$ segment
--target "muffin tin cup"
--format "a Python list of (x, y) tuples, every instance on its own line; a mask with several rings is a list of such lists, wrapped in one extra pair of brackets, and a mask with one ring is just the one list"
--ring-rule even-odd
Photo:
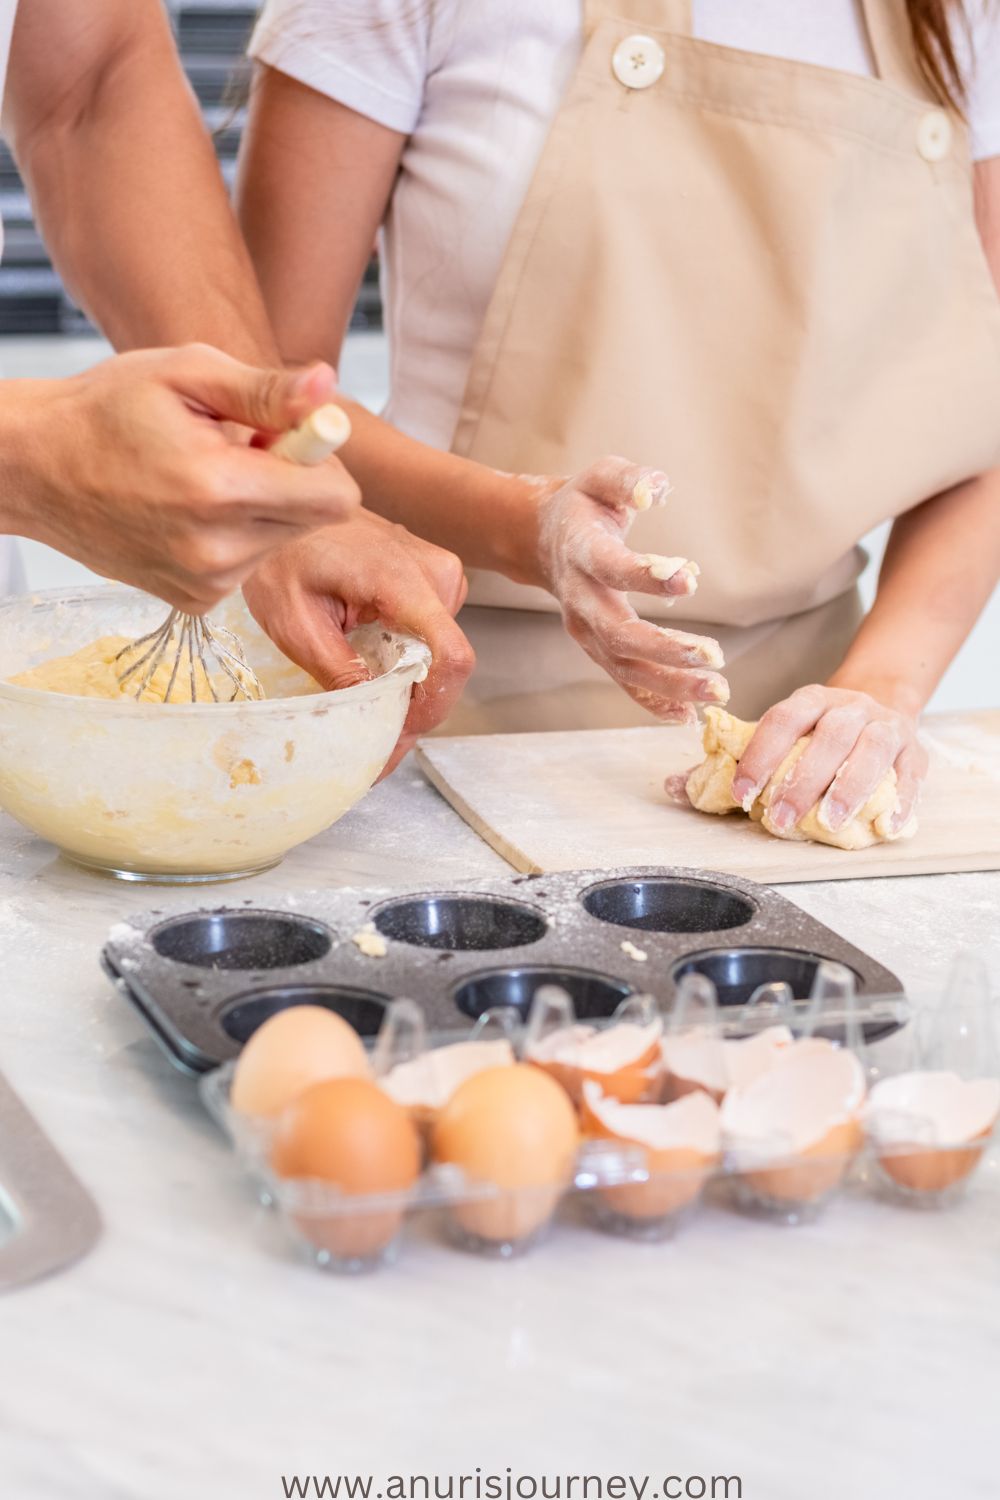
[(720, 998), (736, 1032), (756, 955), (768, 979), (789, 977), (796, 1000), (804, 1002), (815, 966), (825, 958), (845, 965), (856, 974), (860, 993), (871, 1000), (871, 1014), (861, 1016), (867, 1035), (899, 1028), (902, 986), (891, 972), (772, 890), (735, 877), (673, 867), (647, 867), (607, 872), (568, 872), (546, 876), (503, 875), (434, 892), (418, 886), (400, 889), (322, 891), (259, 912), (251, 903), (169, 916), (156, 910), (116, 925), (102, 953), (105, 969), (140, 1012), (177, 1066), (195, 1074), (237, 1056), (247, 1029), (232, 1021), (233, 1008), (271, 999), (276, 1009), (306, 988), (354, 1022), (346, 1007), (372, 1003), (362, 1031), (370, 1034), (387, 999), (407, 995), (421, 1004), (431, 1029), (447, 1030), (471, 1026), (480, 1010), (508, 1003), (524, 1014), (540, 985), (556, 983), (570, 992), (582, 1020), (606, 1018), (628, 994), (649, 990), (669, 1001), (682, 974), (699, 965), (734, 981)]

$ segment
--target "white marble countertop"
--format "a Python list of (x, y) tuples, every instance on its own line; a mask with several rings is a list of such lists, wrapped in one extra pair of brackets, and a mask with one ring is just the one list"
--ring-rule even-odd
[[(400, 1264), (367, 1278), (324, 1277), (294, 1258), (250, 1199), (189, 1080), (175, 1073), (97, 968), (105, 931), (124, 911), (218, 901), (220, 887), (197, 893), (126, 886), (76, 871), (5, 817), (0, 821), (0, 1066), (90, 1187), (107, 1222), (104, 1240), (81, 1265), (0, 1302), (0, 1494), (22, 1500), (278, 1500), (283, 1473), (466, 1474), (625, 1475), (650, 1476), (647, 1498), (660, 1497), (665, 1476), (741, 1475), (745, 1500), (987, 1500), (1000, 1480), (996, 1408), (1000, 1362), (1000, 1163), (993, 1157), (966, 1203), (951, 1212), (916, 1212), (868, 1198), (843, 1197), (816, 1224), (788, 1230), (709, 1207), (670, 1244), (639, 1246), (566, 1225), (532, 1256), (505, 1265), (471, 1258), (425, 1237), (410, 1243)], [(451, 880), (487, 874), (502, 865), (407, 765), (342, 823), (270, 874), (233, 888), (256, 901), (327, 885)], [(918, 986), (939, 976), (958, 945), (989, 951), (1000, 973), (1000, 874), (786, 887), (792, 898)]]

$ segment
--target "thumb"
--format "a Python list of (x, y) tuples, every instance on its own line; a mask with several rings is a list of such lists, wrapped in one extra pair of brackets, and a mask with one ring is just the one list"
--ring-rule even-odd
[(213, 349), (184, 350), (184, 360), (175, 377), (176, 387), (187, 399), (200, 405), (218, 419), (233, 421), (262, 433), (277, 434), (296, 426), (309, 414), (332, 399), (337, 391), (336, 373), (329, 365), (319, 362), (297, 371), (252, 367)]
[(346, 688), (372, 679), (367, 665), (347, 639), (342, 625), (330, 608), (330, 599), (321, 601), (298, 594), (294, 597), (258, 590), (256, 578), (244, 584), (243, 592), (247, 605), (257, 622), (283, 654), (311, 675), (324, 691)]

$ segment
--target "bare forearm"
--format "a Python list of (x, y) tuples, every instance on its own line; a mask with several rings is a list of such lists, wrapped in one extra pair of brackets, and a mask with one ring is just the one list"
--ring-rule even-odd
[(351, 414), (353, 437), (340, 456), (362, 489), (367, 508), (403, 525), (425, 539), (457, 553), (467, 567), (493, 569), (520, 582), (539, 583), (537, 535), (537, 498), (534, 485), (520, 477), (500, 473), (465, 459), (430, 448), (401, 433), (356, 403), (344, 402)]
[(881, 571), (876, 601), (830, 684), (840, 687), (856, 688), (912, 715), (920, 712), (969, 633), (1000, 577), (1000, 470), (995, 470), (926, 502), (895, 521)]
[[(246, 360), (274, 362), (276, 351), (249, 256), (239, 235), (209, 139), (179, 64), (165, 16), (156, 0), (137, 0), (109, 39), (88, 29), (104, 26), (100, 10), (78, 13), (75, 33), (47, 40), (50, 47), (77, 46), (92, 59), (72, 91), (43, 111), (26, 96), (30, 88), (37, 99), (47, 80), (40, 36), (43, 10), (28, 4), (18, 22), (12, 66), (14, 105), (7, 122), (40, 226), (54, 260), (73, 295), (118, 349), (206, 341)], [(31, 66), (17, 108), (19, 51)]]

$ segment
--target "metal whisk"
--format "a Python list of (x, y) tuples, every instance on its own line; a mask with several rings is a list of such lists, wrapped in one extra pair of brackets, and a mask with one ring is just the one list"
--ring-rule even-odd
[[(139, 701), (164, 663), (170, 662), (168, 682), (161, 701), (168, 702), (177, 687), (177, 701), (199, 702), (199, 687), (207, 687), (211, 700), (219, 703), (221, 687), (225, 701), (264, 699), (264, 688), (248, 662), (241, 640), (231, 631), (204, 618), (173, 609), (160, 626), (124, 646), (115, 656), (118, 683)], [(296, 464), (313, 465), (324, 462), (348, 440), (351, 430), (349, 418), (341, 408), (331, 403), (316, 410), (298, 427), (282, 435), (269, 452)]]
[[(263, 699), (265, 695), (262, 685), (247, 661), (242, 643), (233, 632), (202, 617), (189, 615), (173, 609), (159, 627), (128, 644), (114, 658), (123, 668), (118, 674), (119, 684), (140, 700), (163, 662), (173, 659), (163, 701), (168, 703), (179, 680), (185, 687), (178, 690), (178, 701), (199, 701), (199, 686), (206, 685), (212, 701), (221, 701), (210, 668), (213, 663), (233, 687), (226, 701)], [(134, 654), (135, 659), (125, 663)]]

